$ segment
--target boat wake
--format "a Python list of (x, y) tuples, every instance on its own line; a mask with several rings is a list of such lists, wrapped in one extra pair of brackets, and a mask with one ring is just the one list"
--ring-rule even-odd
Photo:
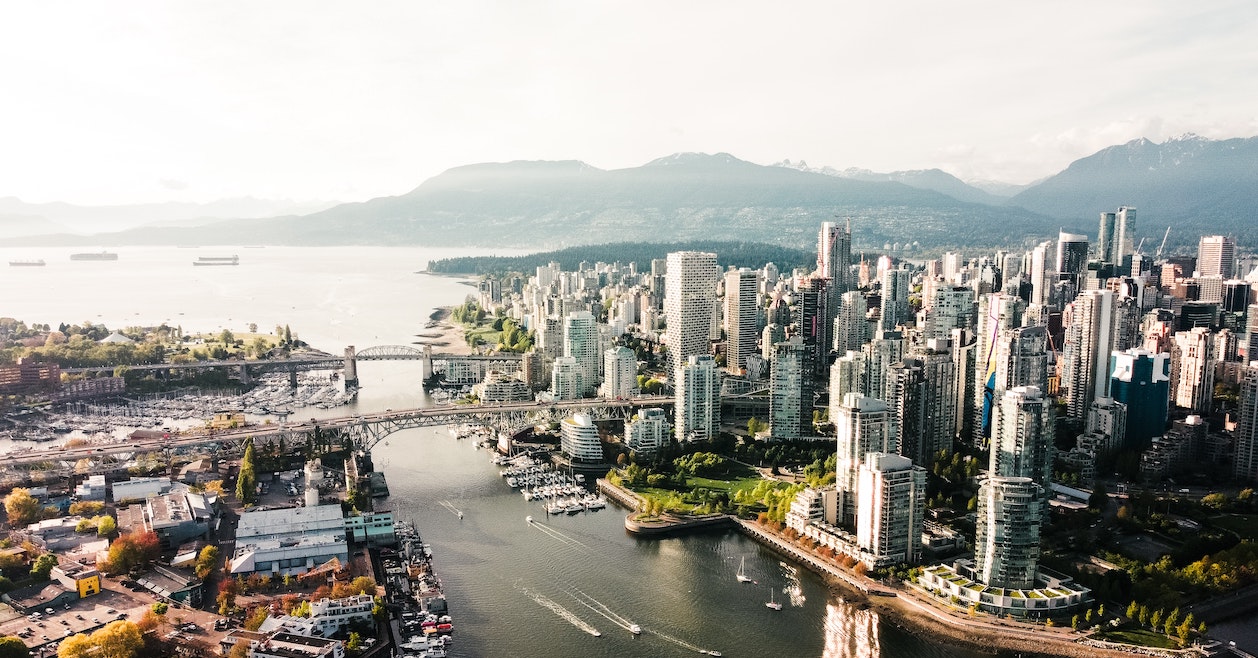
[(601, 632), (557, 603), (540, 594), (532, 592), (527, 589), (523, 589), (524, 593), (540, 605), (549, 609), (581, 630), (593, 636), (597, 637), (601, 637)]
[(551, 537), (567, 545), (574, 546), (579, 546), (589, 551), (593, 551), (590, 547), (574, 537), (538, 521), (536, 521), (530, 525)]
[(647, 631), (666, 641), (670, 642), (687, 650), (706, 655), (719, 656), (723, 655), (719, 651), (706, 649), (702, 648), (680, 639), (652, 629), (648, 629)]
[(447, 500), (443, 500), (439, 502), (442, 507), (454, 514), (460, 519), (464, 518), (463, 517), (463, 512), (457, 508), (451, 503)]
[(579, 589), (574, 587), (567, 593), (580, 603), (623, 629), (635, 634), (641, 633), (642, 629), (639, 625), (611, 610), (605, 605)]

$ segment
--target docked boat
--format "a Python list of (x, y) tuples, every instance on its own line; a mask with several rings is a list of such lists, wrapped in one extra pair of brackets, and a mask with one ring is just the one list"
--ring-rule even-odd
[(45, 261), (41, 259), (35, 260), (19, 260), (9, 261), (9, 265), (12, 267), (43, 267), (46, 265)]
[(75, 261), (114, 261), (118, 260), (118, 254), (114, 252), (110, 252), (103, 250), (99, 252), (76, 253), (70, 255), (70, 260)]

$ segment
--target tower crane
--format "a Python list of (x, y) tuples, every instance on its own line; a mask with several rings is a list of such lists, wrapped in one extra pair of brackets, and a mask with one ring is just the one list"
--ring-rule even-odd
[(1168, 225), (1162, 241), (1155, 254), (1154, 261), (1160, 260), (1162, 254), (1168, 237), (1172, 227)]

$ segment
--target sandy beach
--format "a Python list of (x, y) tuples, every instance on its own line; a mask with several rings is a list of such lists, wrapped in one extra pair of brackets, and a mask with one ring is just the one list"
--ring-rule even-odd
[(441, 307), (434, 310), (430, 315), (428, 324), (416, 334), (415, 345), (430, 345), (434, 353), (461, 355), (470, 355), (474, 352), (467, 343), (462, 326), (450, 321), (451, 307)]

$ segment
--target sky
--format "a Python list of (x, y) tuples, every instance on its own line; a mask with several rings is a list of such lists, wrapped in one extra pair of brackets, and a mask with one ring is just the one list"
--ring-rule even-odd
[(1213, 138), (1258, 136), (1258, 2), (1225, 1), (897, 2), (595, 1), (504, 0), (500, 2), (136, 1), (109, 2), (5, 3), (0, 19), (0, 196), (90, 204), (209, 200), (247, 196), (272, 199), (351, 201), (403, 193), (452, 166), (491, 161), (576, 159), (604, 169), (631, 167), (677, 152), (724, 152), (761, 164), (804, 159), (809, 165), (888, 171), (937, 167), (962, 178), (1024, 183), (1054, 174), (1081, 156), (1143, 136), (1158, 142), (1189, 132)]

